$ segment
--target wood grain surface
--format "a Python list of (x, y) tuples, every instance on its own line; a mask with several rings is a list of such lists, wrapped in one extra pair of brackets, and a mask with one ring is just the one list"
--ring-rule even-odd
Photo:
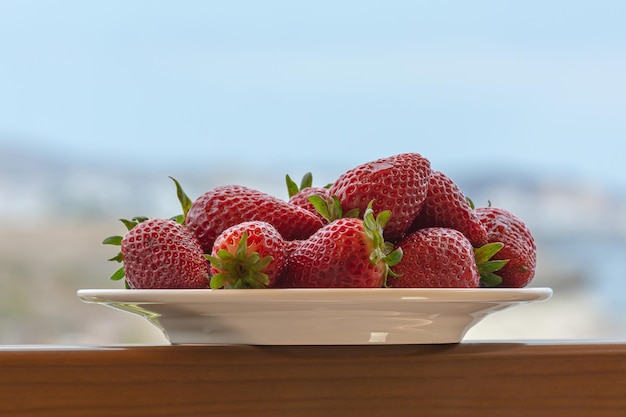
[(263, 416), (482, 416), (595, 416), (626, 416), (626, 343), (468, 343), (445, 345), (405, 346), (180, 346), (60, 347), (0, 347), (0, 417), (54, 416), (147, 416), (226, 416), (230, 417)]

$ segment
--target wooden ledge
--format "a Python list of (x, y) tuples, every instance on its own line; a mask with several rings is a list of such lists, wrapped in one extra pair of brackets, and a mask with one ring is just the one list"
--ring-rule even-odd
[(138, 346), (82, 347), (42, 346), (0, 346), (0, 415), (5, 417), (54, 416), (151, 416), (325, 416), (482, 416), (621, 416), (626, 414), (626, 342), (608, 342), (466, 343), (447, 345), (398, 346)]

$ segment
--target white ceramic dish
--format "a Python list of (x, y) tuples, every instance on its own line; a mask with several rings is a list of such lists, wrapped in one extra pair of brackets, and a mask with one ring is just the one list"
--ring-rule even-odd
[(553, 291), (549, 288), (504, 289), (500, 288), (462, 289), (417, 289), (383, 288), (379, 289), (283, 289), (203, 290), (125, 290), (84, 289), (77, 292), (78, 296), (83, 302), (100, 304), (142, 316), (161, 329), (171, 344), (308, 345), (415, 344), (459, 343), (469, 329), (490, 314), (523, 304), (550, 299)]

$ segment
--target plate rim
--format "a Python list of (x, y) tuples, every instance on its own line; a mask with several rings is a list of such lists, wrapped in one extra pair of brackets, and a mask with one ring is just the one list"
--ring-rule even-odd
[[(83, 302), (98, 304), (139, 315), (160, 329), (171, 344), (286, 345), (343, 345), (459, 343), (470, 328), (491, 313), (520, 305), (549, 299), (554, 292), (550, 287), (532, 287), (523, 289), (495, 288), (368, 288), (314, 289), (297, 288), (281, 289), (186, 289), (83, 289), (76, 292)], [(297, 320), (290, 322), (290, 311), (296, 313)], [(288, 322), (276, 321), (277, 314)], [(263, 317), (274, 317), (259, 324)], [(289, 333), (276, 330), (290, 328)]]
[(393, 302), (516, 302), (545, 301), (552, 297), (554, 289), (547, 287), (526, 287), (524, 288), (291, 288), (269, 289), (220, 289), (216, 290), (206, 289), (78, 289), (76, 295), (85, 303), (106, 303), (110, 302), (137, 303), (202, 302), (210, 300), (214, 302), (234, 302), (238, 300), (260, 303), (270, 303), (296, 301), (301, 302)]

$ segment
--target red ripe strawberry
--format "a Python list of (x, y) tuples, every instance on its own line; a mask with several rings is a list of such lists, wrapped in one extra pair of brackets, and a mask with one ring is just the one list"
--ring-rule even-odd
[(121, 241), (121, 252), (124, 264), (123, 269), (127, 285), (131, 288), (150, 289), (181, 288), (207, 288), (209, 281), (209, 265), (198, 242), (190, 231), (179, 223), (169, 219), (153, 218), (139, 223), (130, 229)]
[(300, 242), (288, 258), (283, 280), (283, 287), (313, 288), (366, 287), (378, 288), (384, 286), (390, 266), (395, 265), (401, 258), (402, 252), (393, 250), (393, 246), (385, 243), (382, 237), (382, 229), (389, 219), (389, 211), (381, 212), (375, 219), (371, 208), (367, 208), (364, 219), (354, 218), (342, 218), (334, 221), (320, 229), (307, 239)]
[(304, 240), (292, 240), (290, 241), (284, 241), (285, 245), (285, 249), (286, 255), (288, 258)]
[(293, 204), (308, 210), (315, 214), (325, 224), (342, 217), (358, 217), (358, 210), (344, 215), (342, 207), (337, 197), (330, 196), (330, 185), (326, 187), (312, 187), (312, 176), (310, 172), (304, 175), (299, 187), (287, 174), (286, 179), (289, 197), (289, 203)]
[(226, 185), (217, 187), (205, 193), (193, 202), (186, 215), (185, 224), (195, 235), (206, 253), (211, 253), (214, 242), (218, 235), (228, 227), (247, 221), (258, 220), (267, 222), (273, 225), (285, 240), (302, 239), (307, 238), (323, 225), (322, 221), (315, 215), (309, 211), (267, 194), (244, 186), (234, 185)]
[(328, 223), (328, 219), (327, 219), (315, 208), (314, 204), (310, 201), (310, 197), (314, 196), (320, 198), (325, 201), (328, 201), (331, 197), (328, 189), (319, 187), (309, 187), (301, 190), (297, 192), (297, 193), (290, 197), (289, 202), (290, 203), (303, 208), (309, 211), (318, 217), (324, 224)]
[(370, 202), (374, 201), (373, 207), (375, 211), (386, 210), (391, 210), (391, 217), (385, 229), (385, 237), (388, 241), (395, 242), (404, 235), (420, 210), (427, 193), (428, 183), (430, 175), (430, 163), (427, 159), (416, 153), (405, 153), (372, 161), (353, 168), (341, 175), (330, 188), (330, 194), (338, 197), (345, 212), (358, 208), (362, 214)]
[(210, 257), (212, 278), (210, 284), (211, 288), (262, 288), (275, 287), (285, 265), (286, 251), (285, 242), (280, 234), (271, 224), (261, 221), (249, 221), (232, 226), (223, 231), (216, 239)]
[(470, 241), (474, 247), (481, 247), (487, 243), (487, 233), (484, 226), (478, 218), (471, 204), (455, 182), (450, 178), (440, 171), (432, 170), (429, 182), (427, 196), (419, 213), (410, 227), (409, 232), (430, 227), (443, 227), (455, 229), (463, 233)]
[(317, 211), (308, 199), (309, 196), (314, 195), (318, 195), (324, 198), (329, 196), (328, 187), (314, 187), (312, 184), (312, 175), (309, 171), (302, 178), (300, 185), (296, 184), (290, 177), (289, 175), (286, 175), (286, 182), (288, 193), (290, 203), (301, 207), (318, 214)]
[(508, 260), (508, 263), (496, 273), (503, 280), (498, 286), (520, 288), (526, 286), (534, 277), (536, 265), (536, 245), (532, 233), (523, 221), (508, 210), (494, 207), (480, 207), (475, 209), (476, 214), (486, 228), (489, 242), (499, 242), (503, 243), (502, 249), (492, 259)]
[(395, 277), (389, 279), (389, 286), (394, 287), (432, 287), (443, 288), (454, 287), (471, 288), (478, 287), (480, 282), (480, 275), (475, 261), (473, 247), (467, 238), (459, 231), (453, 229), (436, 227), (418, 230), (404, 237), (396, 246), (402, 249), (403, 257), (400, 263), (394, 267)]

